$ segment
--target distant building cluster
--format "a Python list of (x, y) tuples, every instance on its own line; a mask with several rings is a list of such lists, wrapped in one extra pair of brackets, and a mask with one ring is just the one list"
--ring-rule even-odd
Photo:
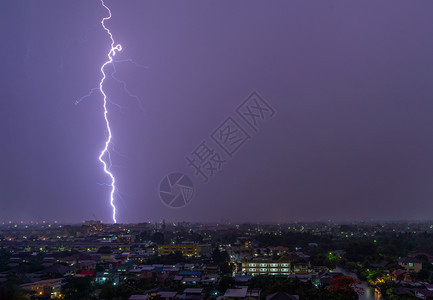
[[(365, 223), (355, 224), (305, 223), (251, 225), (247, 224), (206, 224), (176, 223), (104, 224), (99, 221), (86, 221), (78, 225), (67, 225), (55, 223), (29, 224), (6, 223), (0, 226), (0, 285), (8, 285), (10, 278), (20, 278), (19, 288), (32, 299), (60, 299), (69, 291), (67, 287), (79, 279), (88, 280), (91, 291), (101, 293), (108, 284), (114, 287), (128, 286), (132, 290), (144, 281), (149, 287), (145, 293), (131, 295), (130, 299), (243, 299), (269, 300), (298, 299), (298, 295), (280, 291), (271, 291), (266, 287), (251, 286), (257, 277), (270, 277), (276, 280), (310, 283), (316, 292), (328, 291), (337, 279), (345, 275), (340, 271), (357, 272), (377, 292), (382, 284), (391, 283), (399, 288), (392, 291), (394, 296), (405, 295), (425, 296), (433, 293), (433, 267), (433, 255), (420, 248), (401, 257), (376, 252), (385, 247), (384, 241), (394, 238), (409, 242), (413, 239), (427, 240), (433, 233), (432, 226), (428, 224), (369, 224)], [(347, 242), (346, 250), (335, 248)], [(378, 258), (372, 257), (374, 250)]]

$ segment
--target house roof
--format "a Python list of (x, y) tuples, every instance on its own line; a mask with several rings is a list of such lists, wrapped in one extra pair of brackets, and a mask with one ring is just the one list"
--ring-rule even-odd
[(429, 259), (433, 259), (433, 256), (427, 253), (423, 252), (417, 252), (419, 253), (415, 253), (408, 255), (408, 257), (412, 257), (421, 256), (421, 255), (425, 256)]
[(140, 266), (140, 269), (143, 271), (151, 271), (155, 269), (155, 268), (154, 266), (142, 265), (144, 266)]
[(186, 277), (188, 278), (183, 278), (183, 281), (186, 282), (198, 282), (202, 279), (198, 278), (194, 278)]
[(140, 269), (133, 269), (129, 270), (129, 273), (140, 273), (143, 271)]
[(396, 270), (392, 272), (393, 275), (398, 277), (399, 276), (405, 274), (407, 274), (407, 271), (399, 269)]
[(393, 289), (393, 294), (400, 296), (403, 295), (408, 295), (412, 294), (410, 289), (408, 288), (402, 287), (398, 287)]
[(406, 264), (409, 263), (420, 263), (422, 262), (418, 259), (414, 257), (404, 257), (397, 261), (400, 263)]
[(178, 272), (179, 270), (178, 268), (170, 267), (165, 267), (164, 266), (163, 271), (172, 272)]
[(299, 296), (292, 295), (285, 292), (278, 292), (271, 294), (267, 296), (266, 295), (266, 300), (298, 300), (299, 298)]
[(248, 288), (246, 287), (242, 287), (244, 288), (227, 289), (224, 295), (224, 297), (235, 298), (245, 298), (247, 293)]
[(65, 266), (61, 264), (55, 264), (42, 271), (40, 272), (43, 273), (60, 274), (64, 274), (70, 272), (71, 268), (67, 266)]
[(119, 266), (122, 267), (127, 267), (132, 266), (135, 264), (133, 262), (129, 261), (126, 262)]
[(274, 250), (283, 252), (284, 251), (288, 251), (289, 249), (289, 248), (281, 246), (278, 246), (274, 247), (267, 247), (271, 250)]
[(79, 265), (82, 266), (91, 266), (97, 263), (93, 260), (83, 260), (81, 261), (80, 261)]
[(131, 295), (128, 300), (147, 300), (148, 298), (148, 296), (146, 295)]
[(249, 282), (252, 278), (252, 276), (246, 275), (236, 275), (234, 278), (235, 281), (239, 283), (245, 283)]
[(417, 295), (421, 296), (421, 295), (425, 297), (424, 299), (430, 299), (432, 298), (429, 298), (433, 296), (433, 291), (431, 291), (427, 289), (423, 289), (421, 290), (417, 290)]
[(65, 278), (55, 278), (57, 279), (52, 279), (42, 280), (31, 283), (24, 284), (20, 285), (20, 287), (33, 286), (33, 285), (46, 284), (50, 284), (55, 283), (59, 281), (61, 281)]
[(203, 288), (188, 288), (184, 290), (184, 293), (187, 294), (201, 294), (203, 290)]
[(183, 270), (178, 273), (178, 275), (185, 276), (201, 276), (201, 272), (197, 271), (193, 271)]
[(96, 272), (93, 270), (81, 270), (80, 275), (89, 276), (96, 276)]
[(162, 298), (174, 298), (176, 296), (177, 292), (165, 291), (161, 291), (157, 293), (157, 297), (158, 296)]
[(376, 268), (380, 267), (384, 267), (390, 263), (387, 261), (382, 261), (376, 264), (371, 264), (371, 266)]

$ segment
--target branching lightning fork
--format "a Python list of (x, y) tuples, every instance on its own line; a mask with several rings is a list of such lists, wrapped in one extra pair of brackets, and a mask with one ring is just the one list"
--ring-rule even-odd
[[(106, 78), (105, 68), (108, 64), (112, 64), (113, 58), (117, 51), (122, 51), (122, 46), (115, 43), (113, 36), (109, 29), (105, 25), (105, 21), (111, 19), (111, 12), (109, 8), (105, 5), (104, 0), (100, 0), (102, 5), (108, 12), (108, 16), (103, 18), (101, 21), (102, 26), (109, 36), (111, 41), (110, 48), (108, 54), (107, 53), (108, 59), (100, 68), (102, 74), (102, 78), (99, 84), (99, 90), (103, 96), (104, 118), (105, 119), (108, 136), (105, 142), (105, 146), (98, 157), (104, 168), (104, 172), (109, 176), (111, 181), (110, 204), (112, 208), (113, 212), (112, 216), (114, 223), (117, 223), (116, 216), (116, 207), (114, 203), (114, 195), (116, 190), (115, 183), (116, 183), (114, 175), (111, 172), (111, 163), (110, 154), (108, 148), (112, 139), (112, 135), (109, 121), (108, 117), (107, 102), (107, 96), (103, 88), (103, 85)], [(108, 163), (104, 158), (108, 156)]]
[(107, 65), (112, 65), (112, 72), (107, 75), (122, 85), (124, 91), (131, 97), (137, 100), (140, 110), (144, 111), (139, 97), (131, 93), (127, 87), (126, 82), (117, 77), (116, 72), (117, 72), (116, 63), (121, 63), (128, 62), (134, 64), (136, 67), (145, 68), (147, 67), (141, 65), (130, 59), (125, 59), (115, 60), (114, 57), (117, 52), (122, 50), (122, 46), (120, 44), (116, 44), (111, 32), (105, 25), (105, 21), (111, 19), (111, 10), (106, 5), (104, 0), (100, 0), (103, 7), (107, 10), (108, 16), (104, 17), (100, 22), (103, 28), (107, 33), (111, 41), (110, 48), (107, 54), (108, 60), (101, 66), (100, 70), (102, 74), (102, 78), (98, 86), (91, 89), (88, 94), (85, 95), (75, 101), (75, 105), (80, 104), (85, 99), (92, 96), (95, 92), (99, 90), (103, 97), (104, 119), (105, 119), (107, 136), (106, 137), (105, 145), (98, 158), (103, 165), (104, 172), (110, 177), (110, 183), (99, 184), (101, 185), (111, 187), (110, 198), (110, 204), (114, 215), (112, 216), (114, 223), (117, 223), (116, 216), (117, 209), (116, 208), (114, 199), (116, 194), (121, 200), (122, 198), (119, 191), (115, 184), (116, 182), (115, 178), (111, 170), (113, 166), (111, 160), (111, 155), (110, 150), (118, 155), (120, 154), (115, 151), (114, 145), (112, 139), (112, 135), (108, 115), (107, 103), (109, 103), (117, 107), (122, 111), (126, 108), (113, 101), (108, 97), (103, 88), (105, 80), (108, 78), (105, 70)]

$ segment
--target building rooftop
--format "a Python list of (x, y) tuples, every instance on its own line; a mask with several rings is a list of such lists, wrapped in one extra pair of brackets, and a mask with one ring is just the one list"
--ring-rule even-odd
[(55, 278), (57, 279), (52, 279), (42, 280), (31, 283), (23, 284), (19, 286), (23, 287), (31, 286), (35, 285), (50, 284), (55, 283), (64, 279), (65, 278)]
[(224, 297), (233, 298), (242, 298), (246, 297), (246, 296), (248, 289), (247, 287), (245, 287), (241, 288), (227, 289), (224, 295)]
[(184, 293), (187, 294), (201, 294), (203, 290), (203, 288), (188, 288), (184, 290)]
[(148, 296), (146, 295), (132, 295), (127, 299), (130, 300), (147, 300), (148, 298)]
[(267, 296), (266, 295), (266, 300), (298, 300), (299, 298), (300, 297), (296, 295), (292, 295), (284, 292), (278, 292), (271, 294)]

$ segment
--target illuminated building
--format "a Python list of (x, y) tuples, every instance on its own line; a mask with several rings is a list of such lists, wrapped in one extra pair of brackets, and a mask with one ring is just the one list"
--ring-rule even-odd
[(242, 261), (242, 273), (248, 275), (254, 276), (259, 275), (289, 275), (291, 272), (291, 265), (290, 261), (283, 261), (277, 260), (279, 261), (265, 260), (255, 260), (251, 261)]
[(160, 245), (158, 249), (159, 254), (160, 256), (172, 254), (172, 253), (181, 252), (183, 256), (190, 257), (195, 256), (193, 257), (198, 257), (198, 244), (175, 244), (171, 245)]
[(422, 262), (418, 259), (414, 257), (406, 257), (399, 260), (398, 259), (398, 264), (402, 267), (408, 272), (414, 272), (416, 273), (422, 270)]
[(53, 279), (37, 281), (32, 283), (23, 284), (20, 286), (22, 289), (34, 292), (35, 294), (39, 296), (44, 295), (49, 295), (53, 298), (57, 298), (60, 295), (61, 287), (62, 282), (63, 278), (56, 278), (58, 279)]

